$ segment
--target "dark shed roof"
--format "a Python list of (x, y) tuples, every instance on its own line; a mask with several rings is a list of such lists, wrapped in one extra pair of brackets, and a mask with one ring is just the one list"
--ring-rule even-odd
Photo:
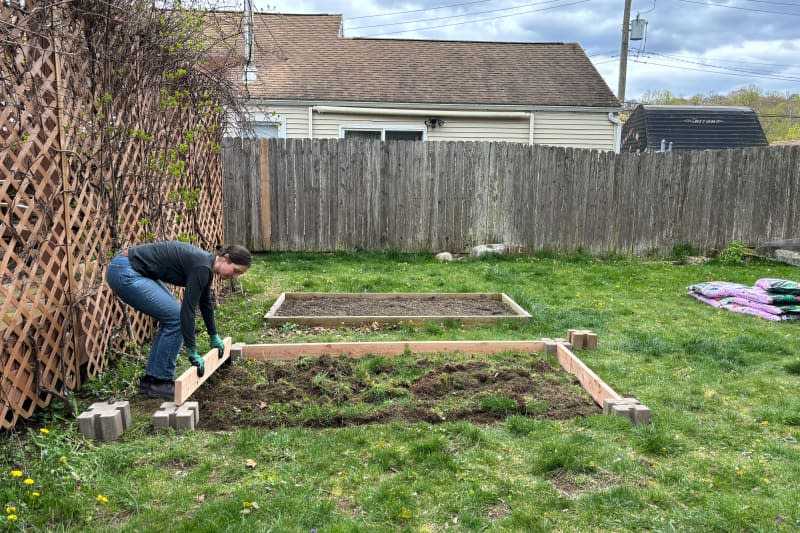
[(673, 150), (693, 150), (738, 148), (769, 145), (756, 115), (752, 108), (728, 106), (638, 105), (622, 128), (622, 151), (661, 151), (662, 139), (668, 149), (671, 142)]

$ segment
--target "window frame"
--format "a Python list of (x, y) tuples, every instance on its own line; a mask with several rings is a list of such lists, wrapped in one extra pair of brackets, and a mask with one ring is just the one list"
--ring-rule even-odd
[[(278, 134), (277, 138), (286, 138), (286, 119), (285, 115), (281, 115), (268, 113), (253, 113), (249, 121), (253, 127), (260, 125), (277, 126), (278, 130)], [(255, 138), (262, 138), (256, 135)], [(269, 137), (262, 137), (267, 138)]]
[(339, 127), (339, 138), (344, 140), (346, 131), (380, 131), (380, 139), (382, 142), (386, 141), (386, 131), (416, 132), (420, 132), (422, 137), (421, 141), (427, 141), (427, 128), (424, 126), (420, 126), (404, 124), (341, 124)]

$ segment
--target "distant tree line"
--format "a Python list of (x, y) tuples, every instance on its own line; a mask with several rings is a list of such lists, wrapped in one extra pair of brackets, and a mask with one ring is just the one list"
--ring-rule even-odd
[(676, 105), (720, 105), (743, 106), (752, 108), (757, 114), (767, 139), (771, 142), (790, 140), (800, 140), (800, 94), (796, 93), (792, 94), (773, 92), (764, 92), (754, 84), (731, 92), (726, 95), (714, 94), (683, 97), (672, 94), (669, 90), (655, 91), (646, 91), (638, 103), (647, 104)]

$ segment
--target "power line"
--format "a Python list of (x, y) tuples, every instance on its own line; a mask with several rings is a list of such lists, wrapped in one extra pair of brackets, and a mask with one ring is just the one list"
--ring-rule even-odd
[(422, 28), (412, 28), (412, 29), (366, 35), (365, 37), (372, 37), (405, 33), (417, 31), (447, 27), (473, 23), (510, 17), (528, 13), (537, 12), (575, 5), (591, 1), (589, 0), (578, 0), (578, 1), (562, 5), (530, 10), (517, 13), (486, 18), (448, 24), (424, 27)]
[(795, 7), (800, 7), (800, 4), (796, 3), (786, 2), (778, 2), (766, 0), (743, 0), (743, 1), (759, 3), (771, 4), (778, 5), (783, 5)]
[(660, 53), (649, 51), (645, 51), (645, 53), (654, 56), (662, 57), (673, 60), (702, 66), (706, 66), (714, 68), (739, 72), (750, 74), (767, 75), (772, 75), (768, 72), (753, 70), (749, 70), (723, 66), (697, 61), (691, 61)]
[(700, 69), (688, 67), (685, 67), (643, 60), (638, 58), (632, 58), (633, 62), (683, 70), (695, 71), (710, 74), (715, 74), (747, 78), (764, 79), (772, 79), (790, 81), (800, 81), (800, 78), (772, 75), (750, 75), (732, 72), (716, 71), (712, 71), (705, 69)]
[(419, 9), (402, 11), (387, 13), (354, 17), (348, 17), (348, 20), (352, 20), (370, 18), (398, 15), (426, 11), (430, 11), (452, 7), (457, 7), (481, 3), (485, 3), (492, 0), (475, 0), (475, 1), (463, 3), (446, 5), (428, 8), (423, 8)]
[[(719, 58), (711, 57), (707, 57), (706, 60), (742, 64), (749, 64), (780, 67), (800, 68), (798, 65), (774, 63), (760, 62)], [(699, 59), (695, 56), (691, 56), (673, 55), (674, 58), (695, 59)], [(649, 50), (645, 50), (644, 53), (656, 54), (656, 52)]]
[(775, 14), (780, 14), (790, 16), (800, 16), (800, 14), (796, 13), (789, 13), (777, 11), (766, 10), (747, 8), (718, 4), (703, 2), (692, 0), (678, 0), (682, 2), (702, 5), (709, 6), (718, 7), (741, 10), (747, 11), (768, 13)]
[(608, 56), (613, 57), (617, 57), (619, 52), (618, 50), (612, 50), (605, 52), (599, 53), (587, 54), (587, 57), (591, 58), (604, 57)]
[[(344, 31), (359, 29), (371, 28), (389, 26), (396, 26), (398, 25), (449, 19), (458, 18), (474, 15), (513, 10), (526, 7), (563, 1), (561, 0), (543, 0), (545, 1), (511, 7), (483, 11), (464, 13), (465, 14), (447, 16), (424, 19), (410, 20), (398, 22), (354, 27), (343, 28)], [(520, 14), (521, 13), (516, 13), (513, 15)]]
[(618, 61), (618, 58), (610, 58), (605, 60), (593, 62), (591, 63), (596, 66)]

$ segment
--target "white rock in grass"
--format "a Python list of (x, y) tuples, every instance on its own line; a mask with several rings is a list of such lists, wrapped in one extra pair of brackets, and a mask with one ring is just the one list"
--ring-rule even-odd
[(480, 257), (487, 254), (508, 255), (509, 251), (507, 244), (486, 244), (488, 245), (481, 244), (483, 245), (478, 245), (473, 248), (470, 255), (474, 257)]
[(783, 249), (779, 249), (774, 252), (774, 258), (780, 261), (791, 265), (800, 266), (800, 253), (794, 251)]
[(453, 257), (451, 253), (447, 252), (442, 252), (436, 255), (436, 259), (442, 262), (446, 262), (454, 260), (453, 259)]

